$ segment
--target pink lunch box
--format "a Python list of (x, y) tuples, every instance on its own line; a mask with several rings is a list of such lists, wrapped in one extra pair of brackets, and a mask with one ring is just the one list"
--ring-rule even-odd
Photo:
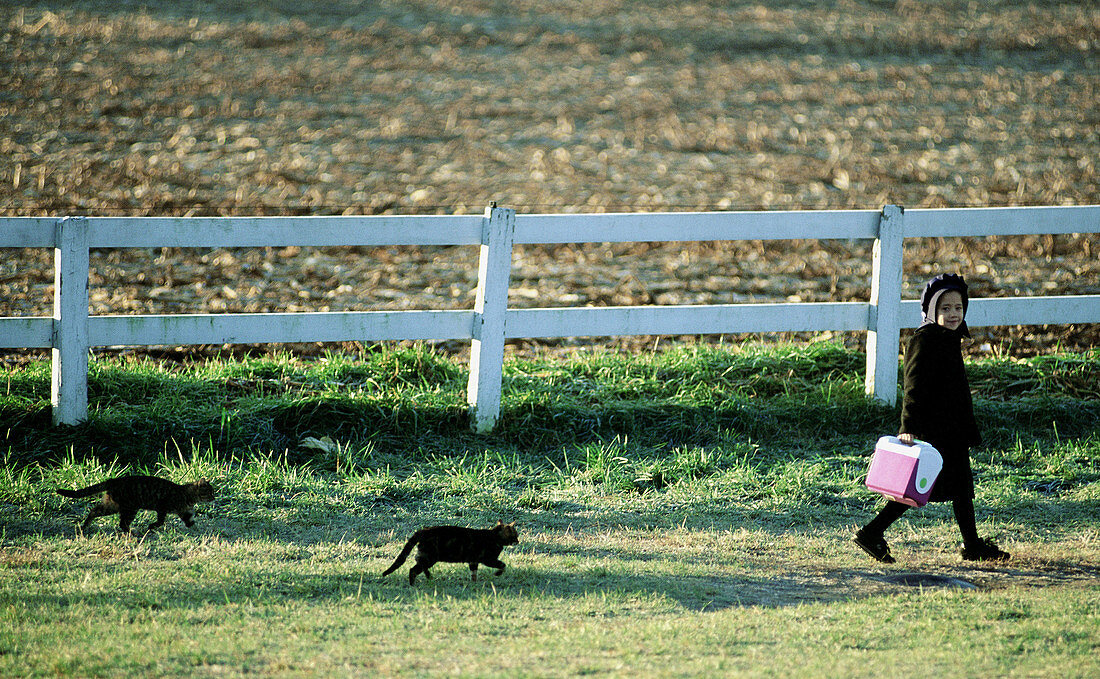
[(866, 479), (866, 486), (889, 499), (916, 507), (924, 506), (928, 501), (935, 482), (942, 468), (942, 458), (939, 452), (928, 443), (917, 440), (911, 445), (907, 445), (894, 436), (884, 436), (878, 440)]

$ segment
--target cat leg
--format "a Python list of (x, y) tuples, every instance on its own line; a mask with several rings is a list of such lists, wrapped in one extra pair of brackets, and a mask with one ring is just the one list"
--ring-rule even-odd
[(409, 584), (414, 586), (417, 574), (423, 573), (428, 580), (433, 579), (428, 568), (418, 563), (411, 568), (409, 574)]
[(472, 581), (477, 581), (477, 575), (478, 563), (476, 562), (469, 563), (469, 568), (471, 572), (471, 577)]
[(178, 514), (181, 519), (186, 527), (190, 528), (194, 526), (195, 522), (192, 517), (192, 513), (187, 511), (182, 511), (178, 513)]
[(119, 508), (120, 520), (120, 530), (123, 532), (130, 532), (130, 527), (137, 513), (137, 509), (127, 508), (125, 509)]
[(167, 512), (162, 511), (158, 511), (157, 520), (152, 523), (148, 526), (146, 530), (149, 531), (155, 530), (163, 525), (167, 515)]
[(94, 519), (99, 517), (112, 515), (119, 512), (118, 506), (113, 503), (101, 502), (90, 509), (82, 524), (81, 528), (87, 528)]
[(415, 584), (415, 579), (419, 573), (423, 573), (426, 579), (432, 579), (432, 575), (428, 569), (437, 562), (423, 559), (418, 559), (414, 566), (410, 569), (409, 576), (409, 581), (410, 585)]
[(498, 559), (493, 560), (487, 560), (482, 563), (488, 566), (496, 569), (496, 575), (502, 575), (506, 568), (506, 564)]

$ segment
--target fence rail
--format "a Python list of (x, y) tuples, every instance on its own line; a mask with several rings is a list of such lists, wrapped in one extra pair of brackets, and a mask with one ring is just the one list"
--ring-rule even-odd
[[(882, 211), (862, 210), (826, 211), (604, 214), (519, 214), (493, 205), (480, 216), (257, 217), (185, 218), (113, 217), (58, 217), (0, 218), (0, 247), (55, 249), (54, 317), (0, 317), (0, 348), (52, 348), (53, 419), (56, 424), (74, 424), (87, 418), (88, 349), (97, 346), (423, 339), (471, 341), (470, 379), (466, 391), (475, 430), (490, 431), (499, 417), (504, 341), (509, 338), (692, 334), (799, 331), (867, 331), (866, 392), (885, 403), (896, 403), (900, 331), (920, 319), (917, 301), (901, 301), (902, 247), (905, 238), (1100, 233), (1100, 206), (1069, 207), (908, 209), (887, 205)], [(281, 247), (302, 246), (480, 245), (478, 287), (473, 310), (461, 310), (148, 315), (88, 315), (89, 252), (91, 248), (202, 247)], [(513, 244), (779, 239), (858, 239), (874, 241), (870, 300), (866, 302), (794, 303), (507, 309)], [(1100, 295), (972, 299), (967, 320), (971, 326), (1100, 323)]]

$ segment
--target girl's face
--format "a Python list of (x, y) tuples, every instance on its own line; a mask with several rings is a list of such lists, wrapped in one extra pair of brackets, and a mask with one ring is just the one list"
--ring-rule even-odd
[(935, 320), (937, 324), (946, 328), (953, 330), (957, 329), (963, 321), (964, 317), (964, 313), (961, 294), (956, 291), (949, 291), (941, 295), (936, 307)]

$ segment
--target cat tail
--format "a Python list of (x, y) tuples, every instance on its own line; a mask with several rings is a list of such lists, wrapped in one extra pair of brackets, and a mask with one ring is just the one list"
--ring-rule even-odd
[(69, 498), (79, 498), (94, 495), (104, 491), (109, 487), (109, 482), (105, 481), (97, 484), (76, 490), (56, 489), (56, 493)]
[(404, 563), (413, 549), (419, 541), (421, 537), (421, 532), (417, 531), (406, 543), (403, 549), (398, 555), (392, 565), (381, 574), (384, 576), (391, 574)]

